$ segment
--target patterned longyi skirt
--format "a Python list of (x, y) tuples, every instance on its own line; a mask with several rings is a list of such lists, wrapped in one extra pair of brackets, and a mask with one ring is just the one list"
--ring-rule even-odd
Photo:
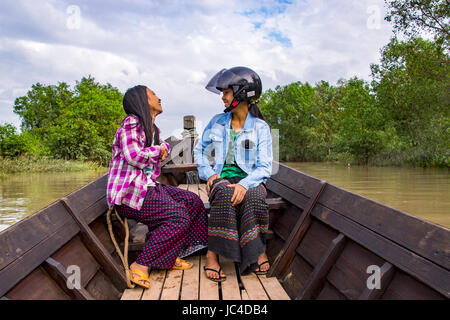
[(119, 214), (125, 217), (136, 220), (148, 226), (149, 231), (146, 238), (146, 243), (136, 261), (139, 264), (155, 268), (170, 268), (174, 266), (177, 257), (183, 258), (207, 246), (207, 214), (203, 202), (198, 195), (188, 191), (164, 184), (157, 183), (155, 187), (149, 187), (142, 207), (139, 211), (124, 205), (116, 207)]
[(232, 206), (231, 199), (234, 192), (234, 188), (227, 187), (227, 185), (236, 183), (241, 179), (237, 178), (230, 179), (217, 179), (212, 183), (209, 199), (211, 207), (208, 225), (208, 249), (225, 258), (239, 263), (239, 270), (241, 274), (245, 274), (255, 270), (258, 268), (257, 260), (260, 255), (266, 251), (266, 241), (265, 237), (268, 230), (269, 219), (268, 208), (265, 200), (268, 193), (262, 184), (253, 188), (249, 188), (242, 202), (235, 207)]

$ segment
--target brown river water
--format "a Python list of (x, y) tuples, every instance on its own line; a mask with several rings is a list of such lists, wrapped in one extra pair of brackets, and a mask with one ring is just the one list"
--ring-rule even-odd
[(86, 184), (94, 180), (108, 171), (103, 170), (96, 171), (44, 173), (14, 174), (9, 175), (4, 179), (0, 179), (0, 232), (15, 223), (19, 221), (59, 199), (80, 188)]
[[(342, 188), (389, 206), (449, 228), (450, 224), (450, 170), (437, 168), (428, 169), (418, 168), (376, 167), (356, 166), (350, 167), (325, 163), (284, 163), (311, 176), (319, 178)], [(105, 170), (65, 173), (47, 173), (13, 174), (0, 181), (0, 231), (45, 207), (64, 196), (72, 192), (105, 173)]]
[(399, 210), (445, 227), (450, 229), (450, 170), (446, 168), (426, 168), (392, 167), (347, 166), (325, 163), (283, 163), (316, 178), (324, 180), (331, 184)]

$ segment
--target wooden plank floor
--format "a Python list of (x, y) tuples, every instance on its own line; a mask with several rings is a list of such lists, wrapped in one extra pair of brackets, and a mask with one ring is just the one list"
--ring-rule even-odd
[(186, 270), (152, 270), (150, 273), (150, 288), (147, 289), (137, 286), (133, 289), (126, 289), (122, 295), (121, 300), (291, 300), (276, 278), (268, 278), (264, 276), (252, 274), (245, 276), (237, 276), (235, 265), (232, 261), (225, 261), (221, 259), (221, 264), (227, 277), (226, 281), (219, 284), (208, 279), (206, 277), (203, 267), (205, 263), (205, 256), (192, 256), (185, 259), (193, 263), (193, 268)]
[[(203, 268), (206, 260), (206, 256), (191, 256), (186, 259), (193, 263), (193, 268), (186, 270), (152, 270), (150, 273), (150, 288), (147, 289), (137, 286), (133, 289), (126, 289), (122, 295), (122, 300), (291, 300), (281, 285), (275, 277), (270, 278), (252, 273), (246, 276), (238, 276), (234, 262), (221, 259), (220, 263), (227, 277), (226, 281), (219, 283), (214, 282), (206, 278)], [(191, 191), (199, 195), (205, 203), (208, 201), (205, 184), (195, 185), (185, 185), (177, 186), (182, 189)]]

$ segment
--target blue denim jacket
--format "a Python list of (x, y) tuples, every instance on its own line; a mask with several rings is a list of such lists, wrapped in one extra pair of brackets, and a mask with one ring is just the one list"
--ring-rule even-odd
[[(265, 183), (272, 173), (272, 163), (273, 159), (272, 148), (272, 139), (269, 125), (264, 121), (255, 117), (248, 113), (246, 120), (233, 145), (236, 162), (240, 168), (249, 175), (238, 183), (247, 189), (258, 186), (261, 183)], [(214, 174), (220, 174), (223, 168), (228, 150), (229, 142), (229, 133), (231, 121), (231, 112), (215, 115), (210, 121), (203, 132), (201, 139), (196, 145), (194, 149), (194, 160), (197, 165), (200, 179), (206, 180)], [(209, 162), (208, 155), (213, 159), (213, 163)], [(212, 150), (214, 150), (214, 156), (212, 156)]]

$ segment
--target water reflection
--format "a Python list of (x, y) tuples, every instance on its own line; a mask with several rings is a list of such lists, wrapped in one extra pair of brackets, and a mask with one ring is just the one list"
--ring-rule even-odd
[(0, 180), (0, 231), (21, 220), (33, 213), (45, 207), (64, 196), (76, 190), (105, 173), (105, 170), (98, 170), (98, 171), (47, 173), (13, 174), (8, 176), (4, 179)]
[(450, 224), (450, 170), (445, 168), (414, 168), (351, 166), (346, 166), (324, 163), (284, 163), (284, 164), (310, 175), (321, 179), (347, 190), (405, 212), (449, 228)]

